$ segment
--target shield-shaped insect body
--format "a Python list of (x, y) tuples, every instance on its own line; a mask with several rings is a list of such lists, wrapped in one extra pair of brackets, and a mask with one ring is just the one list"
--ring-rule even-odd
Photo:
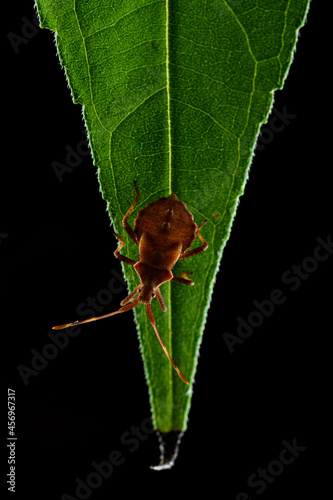
[[(123, 220), (123, 228), (139, 248), (139, 260), (135, 261), (120, 253), (120, 252), (126, 242), (117, 234), (120, 244), (114, 253), (115, 257), (123, 262), (133, 266), (140, 279), (140, 283), (120, 304), (120, 309), (114, 312), (105, 315), (71, 323), (55, 326), (54, 329), (61, 329), (71, 326), (91, 322), (118, 314), (132, 309), (140, 303), (145, 304), (148, 318), (165, 353), (174, 368), (184, 383), (189, 384), (170, 356), (159, 334), (151, 308), (151, 302), (156, 297), (163, 311), (167, 310), (159, 286), (168, 281), (172, 281), (190, 286), (195, 284), (183, 272), (181, 277), (175, 277), (171, 271), (177, 261), (191, 257), (205, 251), (209, 246), (199, 232), (207, 221), (205, 221), (198, 227), (195, 223), (191, 214), (184, 203), (179, 200), (175, 194), (158, 199), (139, 211), (134, 223), (134, 231), (127, 221), (138, 201), (140, 196), (139, 190), (135, 181), (136, 197)], [(202, 244), (198, 247), (191, 250), (191, 245), (197, 236)]]

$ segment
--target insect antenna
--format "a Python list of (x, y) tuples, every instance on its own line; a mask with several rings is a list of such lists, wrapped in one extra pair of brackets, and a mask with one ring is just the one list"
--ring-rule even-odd
[(121, 313), (125, 312), (133, 308), (139, 303), (139, 302), (138, 298), (132, 302), (122, 307), (118, 310), (114, 312), (106, 314), (101, 316), (95, 317), (80, 321), (77, 321), (70, 323), (59, 325), (52, 327), (52, 329), (57, 330), (64, 329), (71, 326), (74, 326), (91, 322), (106, 318)]
[(156, 324), (151, 308), (151, 304), (149, 303), (147, 304), (146, 305), (146, 309), (148, 317), (149, 320), (153, 327), (157, 337), (167, 357), (174, 368), (181, 379), (185, 384), (189, 385), (189, 383), (180, 370), (176, 365), (170, 356), (165, 345), (164, 344), (161, 338), (157, 329)]

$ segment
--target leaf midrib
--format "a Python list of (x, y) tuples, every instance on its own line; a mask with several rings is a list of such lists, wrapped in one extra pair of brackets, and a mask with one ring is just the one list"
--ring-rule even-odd
[[(166, 26), (165, 32), (166, 66), (166, 83), (167, 105), (168, 140), (168, 173), (169, 195), (172, 195), (172, 180), (171, 176), (172, 166), (171, 132), (171, 121), (170, 98), (170, 84), (169, 61), (169, 0), (166, 0), (165, 6)], [(169, 346), (170, 356), (173, 357), (172, 334), (172, 314), (171, 283), (169, 280), (168, 285), (168, 324)], [(170, 428), (172, 428), (173, 414), (173, 390), (172, 367), (170, 364), (169, 369), (169, 386), (171, 403), (170, 408)]]

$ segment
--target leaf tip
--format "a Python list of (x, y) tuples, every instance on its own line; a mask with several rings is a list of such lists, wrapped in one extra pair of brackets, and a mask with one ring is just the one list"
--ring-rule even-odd
[(159, 465), (149, 467), (153, 470), (167, 470), (172, 468), (175, 463), (177, 457), (179, 452), (179, 446), (184, 433), (184, 431), (174, 431), (166, 432), (156, 431), (157, 436), (158, 436), (160, 452), (160, 461)]

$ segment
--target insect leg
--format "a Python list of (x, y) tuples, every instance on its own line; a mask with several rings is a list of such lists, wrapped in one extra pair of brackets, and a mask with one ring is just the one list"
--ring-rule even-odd
[(195, 283), (186, 276), (186, 274), (182, 272), (181, 275), (183, 276), (182, 278), (174, 276), (171, 280), (181, 284), (184, 284), (189, 286), (193, 286)]
[(186, 379), (183, 375), (170, 356), (159, 334), (157, 329), (155, 320), (153, 316), (150, 303), (149, 303), (147, 304), (146, 305), (146, 309), (149, 321), (150, 321), (153, 327), (157, 337), (167, 357), (174, 368), (181, 379), (185, 384), (189, 385), (188, 381)]
[(138, 245), (138, 243), (136, 235), (134, 231), (131, 227), (127, 221), (127, 220), (134, 208), (138, 201), (140, 196), (139, 189), (138, 189), (136, 181), (134, 181), (135, 187), (137, 194), (137, 195), (134, 201), (125, 216), (122, 222), (124, 228), (127, 233), (136, 244)]
[(141, 284), (137, 286), (125, 299), (120, 302), (120, 305), (123, 306), (127, 304), (132, 301), (135, 296), (138, 292), (141, 287)]
[(193, 274), (193, 272), (182, 272), (180, 273), (183, 278), (190, 280), (187, 275), (188, 274)]
[(124, 240), (118, 235), (116, 233), (115, 235), (121, 242), (121, 243), (114, 253), (114, 256), (121, 261), (129, 264), (132, 265), (136, 264), (136, 261), (133, 260), (119, 253), (125, 244)]
[(204, 244), (192, 250), (189, 250), (184, 253), (180, 255), (178, 260), (184, 259), (198, 254), (203, 252), (208, 248), (208, 244), (201, 235), (199, 231), (206, 224), (207, 220), (206, 220), (197, 228), (196, 235), (200, 240), (200, 241)]
[(167, 308), (165, 304), (161, 293), (159, 289), (159, 287), (156, 291), (156, 295), (159, 303), (163, 312), (166, 312), (167, 310)]
[(133, 308), (139, 303), (139, 302), (138, 298), (132, 302), (123, 307), (122, 307), (117, 311), (100, 316), (86, 319), (87, 320), (77, 321), (71, 323), (59, 325), (52, 327), (52, 329), (57, 330), (63, 329), (69, 327), (91, 322), (102, 319), (121, 313), (125, 312)]

